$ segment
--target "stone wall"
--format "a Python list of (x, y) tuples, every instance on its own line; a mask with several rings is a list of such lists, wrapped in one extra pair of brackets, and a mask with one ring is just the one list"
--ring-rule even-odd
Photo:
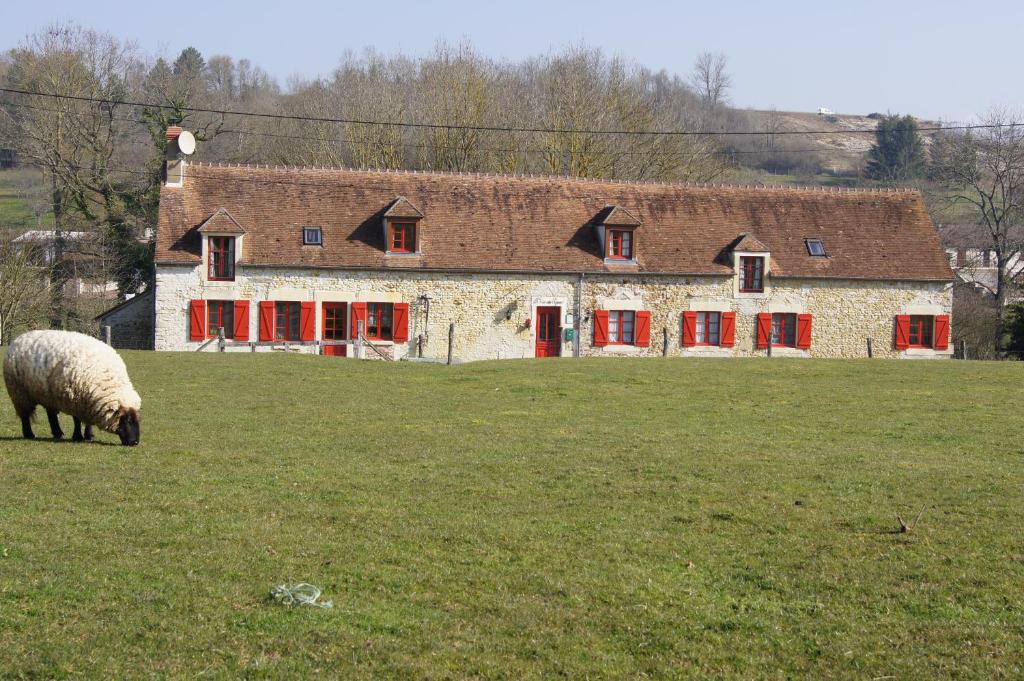
[(126, 303), (104, 314), (98, 319), (100, 327), (100, 337), (103, 338), (103, 326), (111, 326), (111, 343), (114, 348), (121, 349), (153, 349), (154, 329), (154, 318), (153, 295), (148, 291), (136, 296)]
[[(948, 355), (925, 350), (898, 352), (893, 348), (894, 320), (896, 314), (950, 314), (952, 293), (946, 283), (880, 282), (773, 278), (767, 294), (735, 294), (733, 277), (652, 277), (586, 274), (580, 293), (580, 355), (661, 355), (664, 329), (668, 332), (669, 355), (756, 356), (766, 352), (755, 348), (757, 312), (793, 312), (813, 314), (813, 338), (810, 350), (776, 349), (772, 354), (819, 357), (866, 357), (866, 338), (873, 338), (875, 357)], [(423, 336), (423, 356), (441, 358), (447, 355), (449, 322), (455, 324), (455, 356), (463, 361), (534, 357), (536, 307), (560, 306), (564, 325), (572, 326), (578, 277), (574, 275), (453, 274), (398, 271), (291, 270), (240, 268), (236, 282), (205, 282), (198, 267), (161, 265), (157, 269), (155, 347), (159, 350), (193, 350), (201, 344), (188, 341), (188, 306), (191, 299), (254, 301), (250, 318), (250, 338), (257, 338), (257, 300), (299, 301), (402, 302), (410, 303), (409, 342), (397, 346), (382, 342), (381, 351), (398, 358), (415, 354), (419, 335)], [(651, 347), (622, 346), (594, 347), (593, 342), (593, 309), (647, 310), (651, 312)], [(737, 313), (735, 348), (681, 348), (681, 312), (688, 310), (731, 310)], [(573, 355), (573, 342), (563, 337), (561, 355)], [(316, 334), (320, 338), (322, 320), (318, 305)], [(309, 345), (296, 351), (315, 352)]]

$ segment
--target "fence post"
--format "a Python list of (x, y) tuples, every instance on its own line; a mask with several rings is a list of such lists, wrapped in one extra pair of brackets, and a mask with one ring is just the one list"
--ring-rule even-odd
[(961, 340), (961, 359), (965, 360), (967, 359), (966, 346), (966, 340)]
[(110, 325), (103, 326), (104, 340), (107, 345), (112, 345), (112, 330)]
[(256, 342), (254, 342), (250, 341), (249, 346), (250, 344), (251, 352), (255, 353), (256, 351), (257, 346)]
[(873, 341), (871, 337), (867, 337), (867, 354), (868, 358), (873, 358)]
[(357, 333), (355, 351), (356, 358), (363, 359), (363, 344), (362, 339), (364, 335), (364, 320), (359, 320), (357, 324)]
[(767, 357), (771, 358), (772, 356), (772, 345), (773, 345), (771, 336), (770, 335), (768, 339), (767, 350)]
[(447, 364), (451, 365), (453, 361), (454, 337), (455, 329), (455, 325), (453, 321), (449, 326), (448, 339), (448, 349)]
[(418, 334), (417, 341), (417, 356), (422, 359), (423, 355), (424, 334), (420, 333), (422, 334)]
[(667, 327), (663, 327), (663, 357), (667, 357), (669, 349), (669, 340)]
[(217, 338), (218, 352), (225, 352), (225, 346), (224, 327), (218, 327), (217, 332)]

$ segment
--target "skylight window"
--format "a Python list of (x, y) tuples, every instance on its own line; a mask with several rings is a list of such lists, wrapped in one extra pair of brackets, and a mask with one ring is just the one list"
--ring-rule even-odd
[(322, 230), (320, 227), (312, 226), (303, 227), (303, 245), (322, 245)]
[(820, 239), (805, 239), (806, 245), (809, 255), (817, 257), (823, 257), (827, 255)]

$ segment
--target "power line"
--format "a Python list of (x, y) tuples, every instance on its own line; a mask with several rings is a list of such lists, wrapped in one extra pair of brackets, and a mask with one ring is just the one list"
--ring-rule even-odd
[[(450, 124), (397, 122), (362, 119), (351, 119), (266, 113), (198, 107), (176, 107), (172, 105), (125, 100), (39, 92), (12, 88), (0, 88), (0, 92), (113, 105), (134, 106), (153, 109), (166, 109), (214, 114), (224, 116), (243, 116), (295, 121), (446, 130), (465, 130), (491, 132), (647, 136), (693, 136), (704, 137), (770, 135), (802, 135), (875, 134), (875, 129), (857, 130), (839, 130), (733, 131), (696, 131), (674, 130), (649, 131), (540, 128)], [(952, 126), (929, 126), (917, 128), (923, 132), (932, 132), (952, 130), (992, 129), (1022, 125), (1016, 122), (1002, 124), (979, 124)]]
[[(741, 155), (784, 153), (836, 153), (859, 154), (863, 152), (853, 150), (822, 147), (824, 148), (790, 149), (725, 150), (720, 149), (695, 153), (699, 155), (704, 153), (729, 157)], [(217, 128), (219, 133), (322, 142), (333, 141), (324, 137), (314, 137), (307, 135), (295, 135), (234, 128)], [(498, 153), (548, 154), (557, 151), (549, 148), (531, 147), (498, 147), (474, 146), (474, 150)], [(648, 151), (629, 150), (623, 151), (591, 150), (585, 153), (592, 154), (623, 156), (657, 156), (680, 155), (680, 152), (652, 150)], [(62, 110), (38, 106), (21, 102), (8, 102), (3, 105), (54, 113), (67, 113)], [(437, 148), (437, 145), (405, 142), (385, 142), (384, 145), (407, 148), (416, 148), (428, 150)], [(149, 123), (143, 119), (121, 116), (110, 116), (114, 120), (145, 125)], [(357, 144), (347, 139), (346, 144), (352, 145)], [(765, 133), (769, 135), (778, 133)]]

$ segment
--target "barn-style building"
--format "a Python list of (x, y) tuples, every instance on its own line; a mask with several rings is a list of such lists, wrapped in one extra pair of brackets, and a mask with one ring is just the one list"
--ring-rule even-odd
[(692, 185), (450, 173), (234, 166), (179, 161), (169, 172), (161, 194), (153, 294), (138, 312), (155, 316), (153, 346), (158, 350), (196, 350), (223, 329), (227, 351), (282, 349), (351, 356), (360, 329), (360, 351), (371, 357), (446, 357), (453, 323), (455, 358), (467, 360), (560, 356), (709, 356), (866, 357), (869, 338), (876, 357), (949, 357), (952, 270), (918, 192), (910, 190), (885, 191)]

